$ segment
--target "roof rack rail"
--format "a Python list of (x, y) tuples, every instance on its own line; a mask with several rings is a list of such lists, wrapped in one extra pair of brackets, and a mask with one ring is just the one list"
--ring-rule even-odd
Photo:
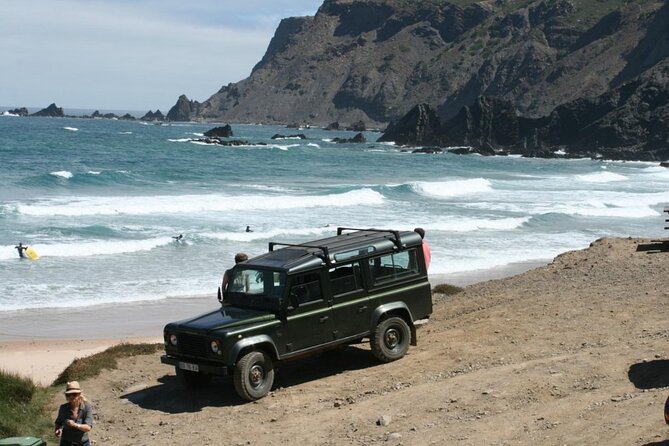
[(399, 248), (403, 247), (400, 236), (398, 230), (381, 229), (371, 228), (359, 228), (337, 227), (337, 235), (342, 235), (343, 231), (352, 231), (375, 232), (386, 232), (391, 234), (394, 236), (393, 243)]
[(322, 251), (322, 254), (315, 254), (327, 263), (328, 265), (332, 263), (330, 259), (329, 252), (328, 248), (324, 246), (320, 246), (307, 244), (295, 244), (276, 242), (269, 242), (269, 251), (274, 251), (274, 247), (278, 245), (286, 247), (300, 247), (318, 249)]

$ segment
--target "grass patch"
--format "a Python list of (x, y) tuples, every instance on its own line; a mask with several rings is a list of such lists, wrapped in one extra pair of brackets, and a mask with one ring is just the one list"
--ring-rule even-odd
[(150, 344), (146, 343), (138, 344), (127, 344), (124, 343), (111, 347), (104, 351), (87, 357), (75, 359), (54, 381), (54, 385), (64, 384), (69, 381), (76, 380), (81, 380), (97, 376), (103, 369), (113, 369), (117, 368), (117, 361), (119, 358), (128, 357), (139, 355), (153, 354), (163, 348), (163, 344)]
[(449, 284), (440, 284), (435, 286), (432, 290), (433, 293), (448, 295), (453, 295), (459, 293), (464, 290), (463, 289), (463, 288), (453, 285)]
[(50, 414), (53, 408), (51, 406), (55, 390), (38, 386), (31, 379), (23, 378), (18, 375), (0, 370), (0, 438), (9, 437), (28, 436), (48, 438), (52, 435), (53, 425)]

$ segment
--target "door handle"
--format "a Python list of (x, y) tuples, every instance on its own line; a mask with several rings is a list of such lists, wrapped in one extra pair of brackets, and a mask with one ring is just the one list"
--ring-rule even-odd
[(323, 316), (319, 318), (319, 323), (323, 323), (327, 321), (330, 318), (327, 316)]
[(362, 313), (366, 311), (368, 307), (366, 306), (360, 306), (362, 307), (358, 307), (357, 311), (358, 313)]

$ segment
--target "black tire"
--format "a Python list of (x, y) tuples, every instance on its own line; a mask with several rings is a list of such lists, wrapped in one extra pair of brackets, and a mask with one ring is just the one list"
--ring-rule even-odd
[(201, 388), (205, 386), (209, 383), (211, 379), (211, 375), (205, 373), (189, 371), (178, 368), (180, 367), (175, 367), (176, 374), (186, 388), (190, 389), (194, 389)]
[(274, 370), (272, 360), (268, 355), (261, 351), (253, 351), (244, 355), (237, 363), (234, 372), (233, 381), (235, 390), (240, 397), (249, 401), (254, 401), (266, 396), (272, 387), (274, 379)]
[(405, 320), (399, 317), (391, 317), (381, 321), (376, 327), (370, 339), (370, 344), (372, 352), (377, 359), (384, 362), (390, 362), (402, 358), (408, 350), (411, 340), (411, 332), (409, 327)]

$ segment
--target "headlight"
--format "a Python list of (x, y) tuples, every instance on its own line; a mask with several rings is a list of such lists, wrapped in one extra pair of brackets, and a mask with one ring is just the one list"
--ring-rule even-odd
[(219, 341), (216, 340), (212, 341), (211, 344), (210, 344), (212, 352), (216, 354), (221, 354)]
[(171, 334), (169, 337), (169, 341), (171, 345), (176, 347), (178, 342), (177, 339), (177, 335), (175, 334)]

